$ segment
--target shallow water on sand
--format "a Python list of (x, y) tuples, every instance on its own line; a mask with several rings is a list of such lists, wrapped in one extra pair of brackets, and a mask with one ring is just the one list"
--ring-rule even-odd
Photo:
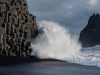
[(100, 75), (100, 68), (96, 67), (83, 66), (81, 65), (73, 64), (65, 62), (57, 61), (42, 61), (38, 62), (30, 62), (17, 64), (9, 65), (0, 65), (0, 75)]

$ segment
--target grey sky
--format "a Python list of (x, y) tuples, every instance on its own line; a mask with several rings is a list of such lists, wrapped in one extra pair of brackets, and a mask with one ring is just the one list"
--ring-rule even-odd
[(69, 29), (72, 35), (75, 34), (73, 35), (78, 35), (80, 33), (80, 29), (81, 30), (87, 25), (88, 19), (93, 13), (100, 13), (100, 0), (27, 0), (29, 9), (30, 12), (37, 17), (37, 22), (40, 21), (44, 20), (48, 21), (52, 21), (57, 22), (62, 25)]

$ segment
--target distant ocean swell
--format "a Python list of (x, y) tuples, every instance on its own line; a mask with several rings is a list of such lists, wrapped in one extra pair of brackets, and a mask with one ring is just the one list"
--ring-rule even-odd
[(75, 39), (71, 38), (70, 34), (68, 33), (68, 29), (66, 29), (57, 23), (53, 22), (46, 21), (42, 21), (38, 23), (38, 26), (39, 34), (34, 42), (32, 41), (31, 45), (32, 51), (31, 55), (35, 56), (42, 59), (47, 58), (60, 59), (58, 60), (67, 61), (73, 63), (75, 63), (83, 65), (95, 66), (100, 67), (100, 57), (97, 56), (100, 54), (96, 54), (99, 52), (96, 53), (96, 51), (94, 54), (90, 52), (89, 54), (89, 52), (79, 51), (81, 50), (81, 46)]

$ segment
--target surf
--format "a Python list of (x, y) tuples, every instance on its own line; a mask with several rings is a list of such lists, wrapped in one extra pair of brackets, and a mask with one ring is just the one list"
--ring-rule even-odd
[(63, 26), (55, 22), (49, 21), (40, 21), (42, 22), (38, 22), (38, 31), (39, 33), (36, 39), (31, 42), (31, 46), (32, 50), (31, 55), (41, 59), (50, 59), (48, 58), (56, 59), (69, 62), (71, 63), (75, 63), (83, 65), (95, 66), (100, 67), (100, 58), (96, 57), (93, 53), (92, 56), (89, 56), (88, 51), (87, 53), (83, 53), (85, 52), (80, 50), (82, 49), (80, 42), (79, 44), (78, 41), (76, 39), (72, 38), (70, 34), (69, 35), (69, 30), (64, 27), (61, 27)]

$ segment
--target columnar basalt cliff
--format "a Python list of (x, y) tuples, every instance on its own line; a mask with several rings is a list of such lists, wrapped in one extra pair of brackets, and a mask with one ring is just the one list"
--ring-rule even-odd
[(26, 0), (0, 0), (0, 55), (12, 56), (25, 57), (30, 57), (30, 53), (31, 51), (28, 47), (30, 46), (31, 38), (35, 38), (38, 32), (37, 33), (36, 17), (33, 15), (29, 13), (27, 4)]
[(81, 31), (80, 35), (79, 40), (81, 43), (83, 47), (90, 47), (96, 45), (100, 45), (100, 15), (98, 14), (95, 15), (94, 13), (92, 16), (90, 16), (87, 26)]

